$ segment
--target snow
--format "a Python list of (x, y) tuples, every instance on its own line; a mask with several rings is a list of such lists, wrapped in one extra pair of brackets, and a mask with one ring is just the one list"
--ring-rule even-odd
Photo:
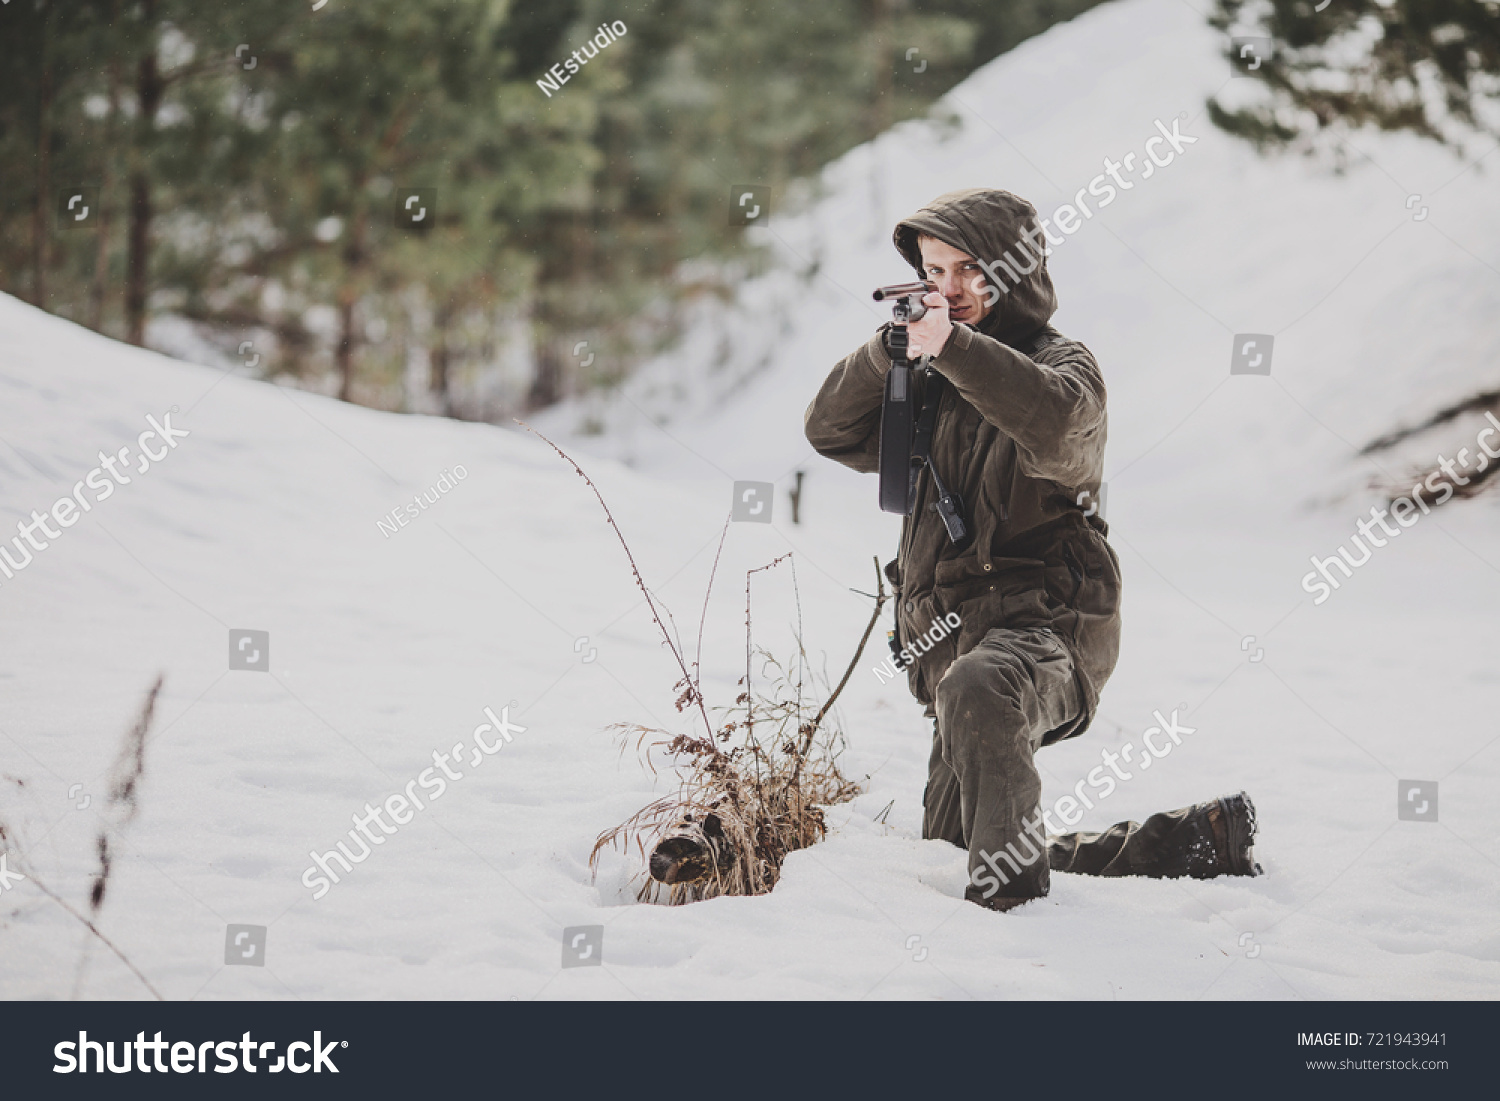
[[(847, 769), (866, 793), (830, 812), (831, 838), (790, 858), (774, 894), (666, 909), (632, 902), (637, 861), (612, 853), (594, 883), (586, 864), (595, 836), (669, 788), (605, 729), (621, 721), (691, 730), (672, 708), (676, 675), (592, 494), (548, 447), (522, 430), (379, 413), (127, 348), (0, 298), (0, 528), (30, 518), (167, 411), (191, 436), (80, 519), (0, 589), (0, 771), (9, 776), (0, 810), (36, 873), (78, 905), (86, 896), (108, 765), (147, 685), (166, 672), (138, 818), (120, 835), (103, 928), (169, 998), (1494, 998), (1500, 991), (1500, 747), (1495, 726), (1496, 502), (1489, 496), (1421, 518), (1319, 606), (1300, 585), (1311, 555), (1332, 556), (1373, 502), (1367, 479), (1426, 466), (1474, 439), (1474, 417), (1420, 435), (1379, 465), (1354, 454), (1368, 440), (1488, 385), (1500, 345), (1500, 214), (1486, 173), (1407, 137), (1360, 134), (1346, 175), (1297, 156), (1267, 159), (1210, 128), (1202, 104), (1231, 78), (1220, 40), (1186, 4), (1134, 0), (1103, 6), (1001, 57), (953, 91), (958, 137), (908, 123), (828, 169), (823, 198), (758, 230), (782, 262), (727, 309), (713, 310), (608, 413), (605, 437), (574, 436), (579, 408), (542, 417), (600, 485), (646, 577), (691, 640), (734, 478), (777, 482), (773, 524), (731, 524), (709, 611), (703, 658), (709, 702), (728, 703), (744, 662), (744, 571), (793, 549), (806, 643), (836, 678), (867, 618), (873, 556), (893, 553), (897, 521), (876, 511), (874, 482), (810, 455), (800, 414), (828, 368), (881, 319), (868, 288), (907, 274), (888, 243), (892, 218), (955, 186), (1004, 185), (1049, 211), (1175, 118), (1197, 142), (1086, 223), (1053, 254), (1062, 330), (1093, 348), (1110, 382), (1109, 519), (1126, 580), (1124, 654), (1088, 735), (1040, 753), (1048, 804), (1174, 707), (1196, 732), (1085, 815), (1087, 829), (1247, 788), (1260, 808), (1262, 878), (1171, 882), (1054, 876), (1051, 897), (1003, 916), (963, 903), (964, 853), (919, 837), (929, 731), (901, 683), (879, 683), (869, 651), (841, 702)], [(84, 997), (140, 998), (142, 985), (25, 881), (0, 895), (0, 995), (68, 997), (85, 956)], [(523, 727), (318, 899), (301, 880), (311, 852), (332, 850), (367, 803), (384, 802), (485, 720), (485, 707)], [(795, 615), (788, 565), (755, 578), (756, 641), (785, 654)], [(1228, 375), (1234, 333), (1275, 334), (1270, 377)], [(460, 464), (470, 475), (392, 536), (376, 523)], [(1397, 820), (1398, 780), (1439, 781), (1440, 821)], [(269, 673), (226, 669), (230, 630), (269, 631)], [(563, 928), (603, 925), (602, 967), (561, 968)], [(263, 966), (224, 966), (226, 925), (268, 926)], [(785, 487), (805, 470), (804, 523), (791, 525)], [(756, 334), (725, 356), (722, 333)], [(868, 173), (884, 171), (879, 212)]]

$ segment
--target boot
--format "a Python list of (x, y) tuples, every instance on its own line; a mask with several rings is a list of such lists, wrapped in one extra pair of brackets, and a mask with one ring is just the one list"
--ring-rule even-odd
[(692, 883), (707, 877), (714, 868), (731, 862), (727, 837), (716, 814), (708, 814), (699, 819), (691, 813), (669, 829), (653, 850), (648, 863), (649, 873), (654, 880), (668, 885)]
[(1245, 876), (1257, 876), (1263, 874), (1263, 870), (1253, 857), (1253, 843), (1257, 828), (1255, 808), (1247, 793), (1243, 791), (1235, 795), (1222, 797), (1207, 805), (1206, 815), (1212, 833), (1218, 874)]

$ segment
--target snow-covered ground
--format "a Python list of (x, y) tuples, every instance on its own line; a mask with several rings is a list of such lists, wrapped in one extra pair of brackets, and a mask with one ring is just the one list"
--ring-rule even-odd
[[(919, 837), (929, 731), (903, 687), (859, 669), (842, 701), (847, 767), (866, 793), (831, 812), (832, 837), (791, 857), (773, 895), (666, 909), (632, 902), (633, 860), (613, 854), (594, 884), (586, 863), (595, 836), (665, 790), (604, 728), (620, 720), (691, 729), (672, 709), (675, 672), (589, 490), (547, 446), (520, 430), (382, 414), (131, 350), (0, 298), (0, 530), (48, 510), (109, 453), (130, 446), (128, 477), (0, 587), (0, 770), (6, 778), (0, 811), (38, 874), (78, 905), (86, 898), (106, 771), (145, 687), (166, 672), (138, 818), (120, 838), (103, 927), (169, 998), (864, 998), (1492, 998), (1500, 993), (1500, 729), (1496, 729), (1497, 503), (1488, 496), (1420, 519), (1318, 606), (1300, 584), (1310, 555), (1333, 556), (1372, 502), (1368, 478), (1407, 470), (1354, 455), (1368, 439), (1491, 384), (1500, 340), (1500, 219), (1491, 176), (1408, 138), (1362, 135), (1346, 175), (1299, 157), (1266, 160), (1209, 127), (1203, 101), (1230, 79), (1220, 37), (1173, 0), (1131, 0), (1104, 6), (996, 60), (948, 97), (964, 127), (948, 141), (912, 124), (852, 153), (826, 173), (827, 199), (766, 227), (785, 271), (746, 289), (745, 307), (710, 317), (610, 412), (607, 436), (567, 440), (607, 497), (645, 575), (691, 639), (734, 479), (777, 482), (773, 524), (732, 524), (708, 614), (703, 666), (710, 702), (728, 702), (743, 664), (744, 571), (793, 549), (807, 645), (837, 675), (867, 617), (872, 555), (891, 555), (897, 521), (876, 511), (874, 483), (810, 455), (800, 414), (829, 366), (879, 323), (869, 287), (908, 275), (887, 243), (891, 220), (955, 186), (1006, 186), (1050, 212), (1102, 171), (1173, 121), (1198, 141), (1083, 224), (1052, 256), (1062, 330), (1093, 348), (1111, 385), (1108, 516), (1126, 580), (1124, 653), (1093, 731), (1041, 754), (1048, 803), (1174, 708), (1196, 732), (1085, 815), (1085, 829), (1246, 788), (1260, 807), (1263, 878), (1176, 882), (1055, 877), (1049, 899), (1002, 916), (963, 903), (964, 853)], [(29, 882), (0, 894), (0, 996), (66, 997), (79, 979), (84, 997), (140, 997), (145, 989)], [(311, 854), (348, 842), (352, 816), (406, 787), (486, 720), (486, 707), (524, 728), (426, 805), (320, 899), (302, 881)], [(757, 641), (784, 651), (794, 614), (788, 567), (755, 576)], [(1483, 422), (1469, 418), (1411, 440), (1400, 461), (1426, 466), (1472, 442)], [(1235, 333), (1275, 335), (1270, 377), (1229, 375)], [(602, 967), (561, 968), (563, 928), (603, 925)], [(377, 522), (460, 465), (468, 476), (392, 535)], [(189, 435), (137, 475), (137, 436), (168, 413)], [(264, 967), (224, 965), (227, 925), (265, 926)], [(1438, 783), (1438, 821), (1398, 820), (1398, 781)], [(269, 632), (268, 672), (227, 669), (232, 631)], [(803, 524), (792, 526), (784, 488), (804, 469)], [(569, 437), (578, 409), (543, 418), (548, 430)]]

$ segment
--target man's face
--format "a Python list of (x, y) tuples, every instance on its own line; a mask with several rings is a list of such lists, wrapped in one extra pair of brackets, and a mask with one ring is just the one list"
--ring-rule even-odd
[(950, 321), (956, 325), (961, 322), (976, 326), (987, 313), (984, 274), (974, 257), (932, 237), (922, 236), (918, 240), (925, 278), (937, 284), (938, 291), (948, 302)]

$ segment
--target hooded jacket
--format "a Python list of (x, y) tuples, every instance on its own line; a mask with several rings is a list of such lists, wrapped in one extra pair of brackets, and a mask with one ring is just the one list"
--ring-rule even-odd
[[(1107, 427), (1105, 385), (1089, 349), (1047, 325), (1058, 304), (1040, 247), (1044, 240), (1033, 205), (1003, 190), (971, 189), (945, 193), (896, 226), (893, 239), (899, 252), (923, 278), (918, 236), (931, 235), (985, 264), (993, 303), (978, 325), (957, 324), (946, 346), (927, 365), (951, 382), (941, 402), (929, 454), (946, 488), (962, 497), (973, 540), (964, 551), (954, 546), (933, 506), (936, 496), (929, 471), (919, 474), (914, 508), (903, 524), (898, 557), (885, 570), (897, 590), (897, 626), (901, 641), (923, 639), (937, 621), (955, 612), (961, 624), (907, 668), (911, 691), (933, 714), (936, 686), (954, 659), (973, 648), (992, 628), (1050, 627), (1070, 651), (1083, 708), (1074, 721), (1043, 736), (1046, 744), (1082, 733), (1092, 720), (1102, 688), (1117, 661), (1120, 631), (1120, 572), (1097, 508)], [(835, 366), (804, 415), (806, 437), (818, 452), (863, 473), (878, 471), (879, 427), (885, 376), (892, 364), (882, 330)]]

